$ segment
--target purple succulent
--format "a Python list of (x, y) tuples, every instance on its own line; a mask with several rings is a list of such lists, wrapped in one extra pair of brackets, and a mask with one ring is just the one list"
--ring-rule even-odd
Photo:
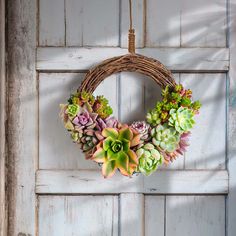
[(100, 131), (101, 131), (106, 128), (117, 128), (119, 123), (117, 119), (114, 117), (109, 117), (105, 119), (99, 118), (96, 119), (96, 128)]
[(133, 122), (130, 127), (138, 132), (141, 136), (140, 140), (141, 139), (143, 141), (147, 141), (149, 140), (151, 136), (149, 134), (150, 129), (150, 125), (148, 124), (144, 121), (135, 121), (137, 122)]
[(89, 113), (85, 108), (81, 108), (79, 112), (75, 117), (72, 122), (75, 126), (75, 130), (79, 131), (79, 132), (86, 128), (87, 129), (92, 129), (96, 126), (96, 122), (95, 121), (97, 117), (97, 114), (93, 113)]

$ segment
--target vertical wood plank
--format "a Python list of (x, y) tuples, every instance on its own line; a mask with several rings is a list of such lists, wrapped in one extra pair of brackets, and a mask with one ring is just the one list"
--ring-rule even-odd
[(8, 114), (13, 114), (8, 117), (8, 169), (9, 177), (8, 181), (9, 211), (9, 220), (8, 235), (35, 235), (35, 170), (37, 166), (37, 153), (38, 149), (37, 144), (37, 102), (35, 60), (36, 36), (36, 25), (37, 0), (20, 0), (22, 1), (8, 0), (8, 48), (7, 46), (8, 53), (7, 77), (8, 79)]
[(44, 236), (48, 235), (53, 236), (76, 235), (93, 235), (114, 236), (118, 236), (118, 196), (41, 196), (39, 199), (39, 236)]
[(5, 189), (6, 181), (6, 171), (5, 164), (6, 166), (5, 138), (5, 133), (6, 111), (6, 82), (5, 53), (5, 2), (6, 1), (2, 0), (0, 2), (0, 112), (1, 110), (0, 117), (0, 236), (3, 236), (7, 235), (6, 228), (7, 228), (6, 209), (6, 193)]
[(236, 44), (235, 46), (236, 38), (236, 0), (228, 1), (229, 13), (228, 25), (229, 29), (229, 33), (228, 38), (229, 38), (230, 58), (230, 68), (228, 78), (228, 91), (229, 95), (228, 100), (228, 115), (227, 138), (227, 165), (229, 173), (229, 194), (227, 200), (227, 232), (228, 236), (234, 236), (236, 231), (236, 203), (235, 205), (236, 199), (236, 171), (235, 173), (236, 167), (236, 141), (235, 143), (236, 137), (236, 79), (235, 81), (236, 75)]
[(181, 46), (186, 47), (226, 47), (226, 1), (210, 0), (200, 0), (196, 1), (182, 0), (181, 19)]
[(148, 236), (164, 236), (165, 228), (165, 197), (163, 196), (145, 196), (145, 235)]
[(147, 9), (146, 32), (147, 32), (146, 39), (146, 47), (180, 47), (180, 32), (181, 30), (180, 25), (181, 7), (180, 0), (174, 0), (176, 1), (168, 0), (164, 1), (160, 0), (147, 0)]
[[(145, 32), (145, 1), (147, 0), (134, 0), (136, 1), (132, 1), (133, 27), (135, 29), (136, 41), (136, 46), (137, 48), (141, 48), (145, 46), (144, 44)], [(120, 22), (121, 20), (121, 30), (120, 34), (121, 41), (120, 43), (122, 48), (127, 48), (128, 46), (128, 32), (130, 24), (129, 5), (129, 1), (125, 0), (121, 0), (121, 14), (120, 12), (121, 17)]]
[(65, 17), (64, 0), (40, 0), (39, 3), (39, 45), (42, 46), (64, 46), (65, 44)]
[(119, 1), (115, 0), (102, 0), (98, 1), (90, 0), (66, 0), (66, 44), (69, 46), (118, 46), (119, 42)]
[(225, 196), (167, 196), (166, 203), (166, 236), (190, 236), (208, 236), (212, 235), (217, 236), (225, 236)]
[(74, 73), (65, 73), (59, 74), (60, 73), (43, 74), (45, 73), (39, 75), (39, 168), (42, 169), (97, 169), (99, 168), (97, 164), (91, 161), (85, 160), (84, 154), (83, 154), (78, 145), (74, 144), (71, 139), (69, 134), (66, 130), (59, 116), (60, 109), (59, 104), (66, 103), (71, 93), (75, 92), (79, 86), (83, 78), (84, 74)]
[(223, 169), (225, 168), (226, 132), (226, 79), (225, 74), (181, 74), (181, 81), (186, 88), (192, 89), (193, 93), (193, 99), (195, 100), (199, 99), (202, 103), (202, 107), (200, 110), (200, 115), (196, 117), (196, 124), (191, 133), (190, 140), (190, 145), (187, 150), (185, 157), (185, 169)]
[(126, 193), (120, 195), (120, 235), (139, 236), (144, 236), (144, 195), (142, 194), (138, 194)]

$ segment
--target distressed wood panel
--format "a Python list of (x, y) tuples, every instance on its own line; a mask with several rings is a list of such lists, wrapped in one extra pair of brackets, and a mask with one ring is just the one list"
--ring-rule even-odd
[(196, 125), (192, 132), (190, 139), (190, 145), (186, 153), (185, 164), (185, 168), (190, 169), (225, 169), (226, 131), (226, 78), (225, 74), (181, 74), (181, 80), (185, 87), (193, 90), (193, 98), (201, 101), (203, 105), (200, 111), (200, 115), (196, 117)]
[(7, 193), (5, 188), (6, 182), (6, 157), (5, 138), (6, 132), (5, 134), (6, 113), (6, 81), (5, 50), (5, 2), (6, 1), (2, 0), (0, 2), (0, 112), (1, 110), (0, 117), (0, 236), (4, 236), (7, 235), (6, 228), (7, 230), (7, 211), (6, 207), (7, 203), (6, 201), (7, 199), (6, 197)]
[[(136, 51), (141, 54), (158, 59), (173, 71), (196, 71), (200, 72), (204, 71), (209, 72), (213, 72), (228, 71), (229, 63), (229, 51), (225, 48), (209, 48), (205, 49), (197, 48), (146, 48), (142, 49), (137, 49)], [(104, 60), (114, 56), (119, 56), (127, 53), (127, 49), (115, 48), (37, 48), (37, 70), (50, 71), (84, 70), (87, 70)]]
[(69, 46), (118, 46), (119, 42), (119, 1), (115, 0), (102, 0), (98, 1), (90, 0), (67, 0), (66, 3), (66, 45)]
[(125, 193), (120, 195), (120, 235), (139, 236), (143, 236), (144, 234), (144, 227), (145, 229), (144, 222), (144, 195), (142, 194)]
[(182, 5), (181, 12), (181, 46), (186, 47), (225, 47), (226, 45), (226, 0), (218, 1), (220, 0), (199, 0), (197, 1), (181, 0)]
[(44, 46), (64, 46), (65, 44), (65, 19), (64, 0), (40, 0), (39, 3), (39, 45)]
[(35, 235), (35, 210), (36, 200), (34, 192), (35, 184), (35, 170), (37, 166), (37, 156), (38, 152), (37, 139), (37, 94), (36, 90), (37, 84), (35, 66), (36, 50), (36, 23), (37, 1), (33, 0), (28, 1), (24, 0), (18, 1), (8, 0), (8, 12), (7, 16), (8, 26), (8, 31), (7, 35), (8, 41), (7, 45), (8, 57), (7, 75), (8, 85), (8, 114), (13, 114), (8, 117), (8, 174), (10, 177), (8, 184), (8, 211), (9, 209), (8, 218), (9, 222), (7, 235)]
[(39, 236), (44, 236), (48, 235), (53, 236), (61, 236), (68, 235), (66, 236), (79, 235), (93, 235), (114, 236), (118, 236), (118, 196), (39, 196)]
[(149, 177), (147, 178), (141, 175), (135, 176), (133, 178), (129, 178), (122, 176), (118, 173), (112, 178), (104, 180), (101, 174), (101, 170), (87, 170), (76, 171), (50, 170), (39, 170), (36, 175), (36, 192), (40, 194), (64, 194), (68, 193), (71, 194), (86, 193), (90, 194), (103, 193), (135, 193), (158, 194), (228, 194), (228, 175), (227, 171), (221, 170), (190, 171), (184, 170), (185, 171), (175, 170), (160, 170), (154, 173)]
[[(145, 1), (143, 0), (136, 0), (132, 2), (133, 28), (135, 29), (135, 33), (136, 47), (139, 48), (144, 47), (145, 29)], [(121, 47), (126, 48), (128, 47), (128, 33), (130, 24), (129, 7), (129, 1), (125, 0), (121, 0), (121, 14), (120, 12), (121, 18), (120, 17), (121, 25), (120, 33), (121, 43)]]
[(39, 75), (39, 169), (97, 169), (98, 165), (91, 161), (90, 162), (85, 159), (84, 155), (78, 146), (73, 143), (68, 132), (66, 131), (59, 115), (60, 109), (59, 105), (66, 102), (72, 92), (76, 91), (82, 81), (84, 74), (72, 73), (54, 74), (43, 74), (45, 73)]
[(227, 165), (230, 177), (229, 182), (229, 189), (230, 191), (227, 200), (227, 230), (228, 236), (234, 236), (236, 231), (236, 203), (235, 205), (236, 199), (236, 140), (236, 92), (235, 94), (236, 88), (236, 43), (235, 45), (236, 39), (236, 0), (231, 0), (233, 1), (229, 1), (229, 20), (228, 24), (229, 28), (229, 42), (230, 54), (230, 69), (227, 80), (228, 98), (227, 103), (228, 101), (227, 108), (227, 119), (228, 123), (227, 128)]
[(148, 236), (164, 236), (165, 234), (165, 197), (163, 196), (147, 196), (149, 195), (145, 196), (145, 235)]
[(166, 236), (174, 236), (172, 235), (181, 236), (200, 236), (208, 236), (212, 235), (217, 236), (225, 236), (225, 196), (166, 196)]
[(147, 35), (146, 36), (146, 47), (179, 47), (180, 45), (181, 21), (180, 23), (181, 17), (181, 7), (180, 0), (174, 0), (176, 1), (168, 0), (164, 1), (160, 0), (147, 0), (147, 10), (146, 31)]

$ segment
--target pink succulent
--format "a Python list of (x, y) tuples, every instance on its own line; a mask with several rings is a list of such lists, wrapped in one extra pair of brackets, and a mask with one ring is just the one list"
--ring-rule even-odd
[(96, 119), (96, 128), (100, 131), (101, 131), (106, 128), (117, 128), (119, 124), (118, 120), (114, 117), (109, 117), (105, 119), (99, 118)]

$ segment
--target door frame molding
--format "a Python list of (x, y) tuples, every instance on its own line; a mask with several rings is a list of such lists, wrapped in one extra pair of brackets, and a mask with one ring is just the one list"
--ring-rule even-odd
[(6, 197), (6, 168), (5, 136), (6, 114), (6, 70), (5, 63), (6, 65), (5, 54), (5, 15), (6, 17), (5, 10), (5, 0), (0, 0), (0, 112), (0, 166), (0, 236), (4, 236), (8, 234), (6, 234), (7, 222), (7, 209), (6, 202), (7, 204)]

